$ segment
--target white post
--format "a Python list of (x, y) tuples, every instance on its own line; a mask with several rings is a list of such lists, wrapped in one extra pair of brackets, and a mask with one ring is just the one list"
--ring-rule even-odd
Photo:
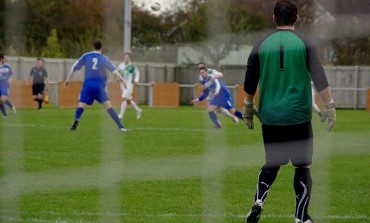
[(131, 52), (131, 20), (132, 16), (131, 15), (131, 0), (125, 0), (124, 9), (124, 45), (124, 53), (127, 52)]
[(355, 67), (355, 72), (354, 76), (355, 74), (354, 81), (354, 108), (352, 109), (357, 110), (358, 104), (358, 93), (359, 89), (358, 82), (359, 71), (359, 67), (357, 64)]

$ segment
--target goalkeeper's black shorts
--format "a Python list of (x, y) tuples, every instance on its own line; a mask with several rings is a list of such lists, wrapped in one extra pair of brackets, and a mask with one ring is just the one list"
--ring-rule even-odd
[(307, 122), (301, 124), (285, 126), (280, 126), (262, 125), (263, 139), (265, 147), (266, 162), (265, 165), (267, 167), (275, 167), (287, 164), (290, 160), (294, 166), (306, 166), (312, 164), (313, 146), (313, 135), (311, 122)]

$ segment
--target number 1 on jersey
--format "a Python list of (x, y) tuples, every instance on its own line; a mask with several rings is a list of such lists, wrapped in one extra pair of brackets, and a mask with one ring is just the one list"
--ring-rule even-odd
[(93, 63), (92, 68), (93, 70), (97, 70), (98, 68), (97, 67), (98, 59), (97, 58), (93, 58), (92, 61)]
[(280, 71), (284, 71), (284, 46), (282, 45), (280, 45)]

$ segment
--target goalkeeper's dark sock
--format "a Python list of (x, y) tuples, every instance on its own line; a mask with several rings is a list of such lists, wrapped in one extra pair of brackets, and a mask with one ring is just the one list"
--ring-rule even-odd
[(220, 122), (219, 122), (217, 117), (214, 111), (210, 111), (212, 112), (209, 112), (210, 119), (211, 119), (217, 128), (221, 128)]
[(243, 116), (241, 112), (237, 110), (235, 112), (235, 117), (236, 115), (239, 119), (243, 119), (243, 117), (241, 116)]
[(124, 127), (120, 121), (120, 120), (117, 114), (113, 108), (112, 107), (108, 109), (107, 110), (107, 111), (110, 115), (111, 117), (114, 121), (118, 127), (120, 129), (124, 128)]
[(0, 110), (4, 117), (7, 117), (7, 115), (4, 104), (2, 103), (0, 103)]
[(40, 110), (42, 107), (43, 99), (38, 99), (39, 106), (38, 107)]
[(310, 170), (310, 168), (296, 168), (295, 170), (294, 183), (294, 187), (296, 195), (296, 210), (295, 217), (303, 222), (307, 221), (309, 218), (308, 211), (307, 211), (309, 204), (311, 192), (312, 184), (312, 180)]
[(8, 106), (8, 107), (12, 109), (13, 108), (13, 104), (11, 103), (9, 99), (5, 101), (4, 104)]
[(263, 203), (266, 199), (270, 188), (275, 180), (280, 167), (263, 167), (260, 172), (258, 178), (257, 190), (255, 196), (255, 201), (258, 200), (262, 200)]

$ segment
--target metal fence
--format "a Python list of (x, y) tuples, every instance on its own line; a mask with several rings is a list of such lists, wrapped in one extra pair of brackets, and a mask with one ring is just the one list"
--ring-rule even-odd
[[(140, 83), (136, 90), (136, 99), (139, 103), (146, 104), (150, 104), (151, 100), (151, 83), (156, 82), (178, 82), (180, 85), (180, 104), (188, 104), (190, 100), (194, 97), (194, 84), (198, 82), (198, 75), (196, 66), (178, 66), (174, 64), (137, 63), (140, 73)], [(366, 108), (366, 91), (370, 86), (370, 66), (325, 66), (324, 68), (335, 99), (339, 108), (350, 108), (355, 109), (362, 108)], [(50, 90), (50, 96), (51, 100), (58, 98), (57, 82), (65, 80), (71, 67), (76, 59), (55, 59), (45, 58), (45, 68), (47, 69), (51, 83)], [(25, 80), (28, 79), (30, 70), (35, 64), (37, 58), (17, 57), (10, 57), (7, 62), (13, 67), (15, 79)], [(245, 66), (224, 66), (217, 69), (224, 73), (223, 81), (230, 87), (235, 100), (236, 94), (233, 89), (235, 85), (244, 83)], [(79, 71), (72, 80), (83, 80), (83, 71)], [(119, 61), (112, 61), (117, 65), (121, 62)]]

